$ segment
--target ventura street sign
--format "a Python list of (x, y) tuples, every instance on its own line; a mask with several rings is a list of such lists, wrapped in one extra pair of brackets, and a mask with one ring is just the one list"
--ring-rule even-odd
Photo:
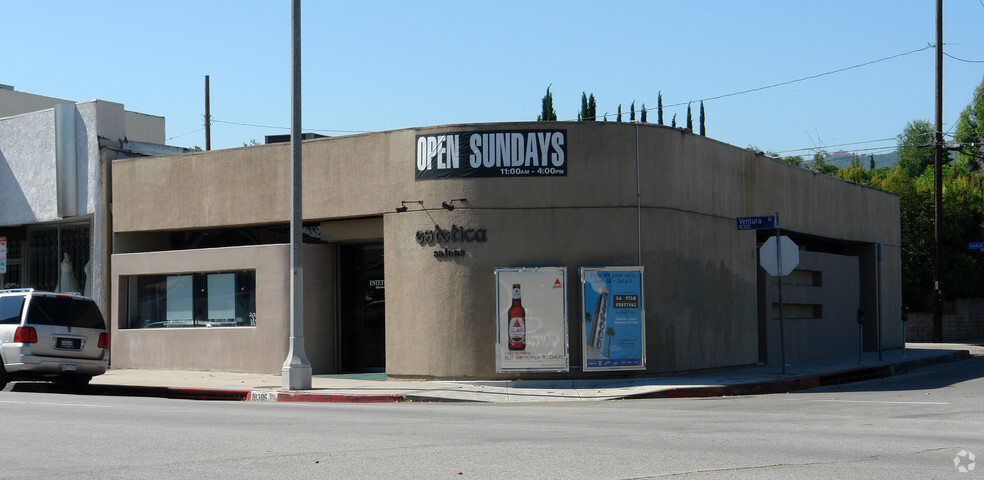
[(984, 252), (984, 242), (969, 242), (968, 244), (968, 248), (971, 249), (975, 249)]
[(775, 216), (770, 215), (770, 216), (737, 217), (737, 230), (747, 230), (770, 229), (775, 228)]
[(799, 250), (797, 245), (787, 236), (781, 236), (778, 245), (780, 249), (781, 259), (781, 270), (778, 263), (777, 246), (776, 237), (772, 236), (760, 247), (760, 264), (770, 275), (777, 276), (785, 276), (792, 272), (799, 262)]

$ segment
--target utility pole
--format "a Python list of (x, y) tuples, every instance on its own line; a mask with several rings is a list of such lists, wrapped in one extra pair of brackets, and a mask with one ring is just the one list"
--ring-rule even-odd
[(209, 81), (209, 77), (207, 74), (205, 77), (205, 118), (204, 116), (205, 124), (205, 150), (210, 152), (210, 145), (211, 141), (210, 130), (211, 119), (210, 114), (210, 102)]
[(935, 343), (941, 343), (943, 339), (943, 306), (941, 257), (943, 236), (942, 219), (943, 215), (942, 204), (942, 174), (943, 152), (942, 119), (943, 32), (943, 15), (942, 0), (936, 0), (936, 7), (935, 109), (934, 156), (934, 237), (935, 242), (934, 265), (934, 297), (933, 338)]
[(291, 297), (289, 351), (282, 369), (282, 385), (285, 390), (306, 390), (312, 387), (312, 370), (304, 350), (303, 325), (302, 212), (301, 203), (302, 182), (301, 171), (302, 164), (301, 121), (301, 83), (300, 0), (292, 0), (292, 27), (291, 108), (292, 118), (291, 122), (292, 196), (290, 231), (291, 268), (290, 293)]

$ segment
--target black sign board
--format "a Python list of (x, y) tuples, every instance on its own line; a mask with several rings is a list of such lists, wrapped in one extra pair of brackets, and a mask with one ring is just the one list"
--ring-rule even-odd
[(415, 180), (494, 177), (543, 177), (566, 176), (568, 165), (566, 130), (523, 130), (519, 131), (495, 131), (459, 132), (417, 136), (415, 144)]

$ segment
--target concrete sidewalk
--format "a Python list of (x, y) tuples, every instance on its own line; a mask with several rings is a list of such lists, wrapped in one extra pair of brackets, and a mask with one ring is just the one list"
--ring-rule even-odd
[(866, 352), (861, 364), (857, 356), (789, 364), (784, 375), (779, 366), (756, 366), (680, 375), (637, 378), (564, 380), (491, 380), (457, 381), (389, 379), (383, 374), (348, 375), (314, 375), (310, 391), (283, 391), (281, 375), (196, 371), (113, 369), (91, 381), (89, 392), (95, 394), (217, 400), (276, 402), (335, 402), (358, 403), (401, 402), (507, 402), (588, 401), (634, 398), (669, 398), (746, 395), (788, 392), (828, 385), (841, 384), (901, 374), (926, 366), (984, 355), (984, 341), (954, 344), (908, 344), (903, 358), (902, 350), (884, 351), (880, 361), (876, 352)]

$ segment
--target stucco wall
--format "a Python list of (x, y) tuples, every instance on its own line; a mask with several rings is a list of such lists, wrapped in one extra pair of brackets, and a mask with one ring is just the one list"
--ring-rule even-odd
[[(636, 180), (635, 125), (610, 122), (543, 123), (487, 124), (422, 128), (306, 141), (303, 146), (304, 218), (315, 219), (374, 216), (391, 211), (403, 200), (423, 200), (426, 208), (437, 208), (444, 199), (467, 197), (466, 208), (636, 207)], [(733, 219), (737, 216), (779, 214), (783, 228), (831, 238), (897, 245), (900, 225), (896, 217), (869, 214), (897, 209), (898, 197), (759, 156), (743, 149), (673, 129), (646, 124), (639, 127), (639, 162), (642, 206), (682, 211)], [(115, 213), (116, 232), (250, 225), (283, 221), (289, 217), (289, 144), (274, 144), (235, 149), (113, 162), (115, 177), (125, 180), (115, 185), (114, 198), (128, 206)], [(464, 130), (503, 130), (547, 127), (567, 129), (570, 169), (567, 177), (414, 181), (414, 135)], [(141, 199), (148, 197), (163, 200), (150, 202)]]
[[(34, 223), (58, 220), (56, 176), (56, 135), (54, 110), (50, 109), (0, 120), (0, 168), (5, 169), (0, 174), (0, 202), (5, 206), (0, 211), (0, 224)], [(76, 183), (78, 215), (96, 214), (101, 194), (101, 161), (99, 153), (98, 136), (122, 135), (122, 107), (118, 104), (96, 101), (77, 104), (75, 110)]]
[(150, 115), (137, 112), (125, 111), (124, 116), (125, 130), (124, 135), (128, 140), (163, 145), (165, 144), (165, 118), (160, 116)]
[[(111, 367), (119, 368), (179, 369), (279, 373), (288, 351), (290, 280), (289, 245), (260, 246), (113, 255), (113, 283), (111, 332), (112, 337)], [(166, 274), (236, 270), (254, 269), (256, 273), (256, 327), (132, 329), (122, 328), (126, 320), (126, 277), (132, 275)], [(316, 373), (331, 371), (333, 367), (332, 328), (330, 322), (332, 282), (326, 271), (332, 268), (331, 249), (323, 245), (307, 245), (304, 257), (314, 265), (304, 271), (305, 288), (312, 294), (305, 298), (305, 331), (310, 330), (311, 336), (305, 335), (305, 349)]]
[(12, 225), (57, 219), (57, 204), (55, 176), (55, 122), (53, 109), (9, 118), (0, 120), (0, 190), (0, 225)]
[(800, 261), (794, 272), (783, 280), (783, 323), (784, 337), (780, 335), (778, 311), (778, 278), (759, 271), (766, 283), (766, 303), (764, 310), (768, 324), (768, 364), (781, 366), (783, 339), (785, 344), (785, 361), (789, 363), (857, 354), (859, 344), (857, 319), (856, 314), (860, 299), (859, 261), (858, 257), (812, 252), (800, 252)]
[(51, 109), (56, 105), (62, 103), (73, 103), (72, 101), (26, 93), (17, 91), (0, 89), (0, 118), (14, 116), (46, 109)]

